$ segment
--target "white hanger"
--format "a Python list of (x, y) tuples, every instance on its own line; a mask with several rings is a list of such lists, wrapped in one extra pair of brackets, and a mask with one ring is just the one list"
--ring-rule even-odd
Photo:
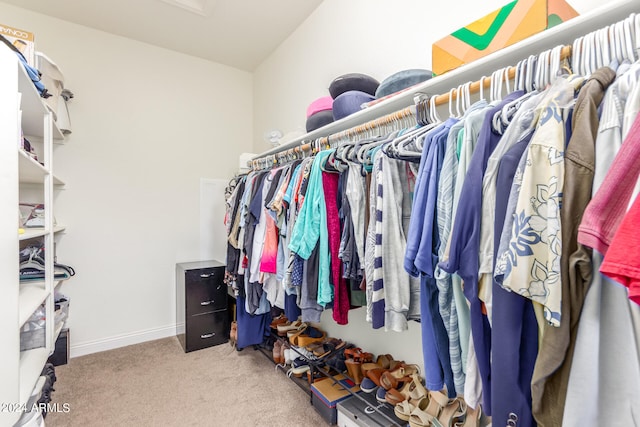
[(438, 116), (436, 104), (435, 100), (435, 96), (429, 100), (429, 114), (430, 122), (435, 123), (440, 123), (441, 121), (440, 117)]
[(533, 55), (530, 55), (527, 60), (526, 70), (525, 83), (527, 92), (531, 92), (535, 89), (534, 86), (534, 79), (537, 57)]
[[(454, 94), (456, 90), (455, 88), (451, 88), (448, 94), (449, 96), (448, 102), (449, 114), (450, 117), (455, 117), (454, 113), (453, 112), (453, 100)], [(456, 103), (458, 102), (456, 98)], [(458, 108), (458, 112), (459, 114), (459, 110)]]
[(608, 28), (604, 28), (598, 31), (600, 41), (600, 46), (602, 54), (602, 66), (608, 66), (612, 61), (610, 46), (608, 40)]
[(484, 81), (487, 77), (483, 75), (480, 79), (479, 96), (480, 100), (486, 100), (484, 92)]
[(640, 58), (640, 14), (634, 16), (634, 28), (635, 38), (634, 42), (636, 54), (636, 56)]
[(550, 56), (549, 75), (550, 82), (549, 80), (550, 85), (562, 74), (561, 63), (562, 65), (562, 58), (561, 58), (563, 46), (560, 45), (555, 47), (551, 50)]
[(591, 74), (593, 70), (591, 68), (592, 55), (594, 51), (594, 48), (592, 42), (592, 33), (588, 33), (590, 34), (585, 35), (583, 40), (582, 47), (582, 65), (583, 75), (587, 76)]
[(626, 57), (632, 62), (636, 62), (636, 56), (634, 46), (634, 33), (633, 35), (634, 27), (632, 24), (632, 19), (628, 18), (623, 21), (624, 38), (623, 36)]
[(507, 95), (511, 93), (510, 83), (509, 74), (509, 67), (507, 67), (503, 69), (504, 74), (503, 75), (506, 89), (506, 93)]
[(472, 82), (467, 82), (464, 86), (464, 90), (466, 98), (466, 103), (464, 111), (464, 113), (470, 109), (472, 104), (471, 99), (471, 86)]
[(574, 40), (571, 51), (571, 68), (574, 73), (581, 75), (583, 74), (580, 66), (582, 53), (581, 50), (582, 41), (583, 37), (579, 37)]

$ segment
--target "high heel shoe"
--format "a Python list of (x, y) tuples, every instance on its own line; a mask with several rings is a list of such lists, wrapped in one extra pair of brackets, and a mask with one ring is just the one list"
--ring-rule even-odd
[(427, 398), (428, 392), (422, 383), (421, 379), (417, 373), (411, 374), (411, 381), (403, 384), (405, 384), (400, 390), (394, 389), (388, 390), (385, 396), (385, 400), (389, 403), (396, 405), (394, 409), (396, 415), (400, 414), (399, 418), (408, 421), (412, 411), (419, 403), (423, 399)]
[(415, 373), (415, 374), (419, 373), (419, 369), (417, 365), (412, 365), (402, 364), (394, 369), (383, 373), (380, 378), (380, 385), (387, 390), (394, 389), (398, 389), (398, 382), (403, 382), (410, 381), (410, 376)]
[(352, 378), (355, 384), (361, 384), (363, 377), (361, 367), (362, 362), (356, 361), (352, 358), (347, 358), (344, 362), (346, 366), (348, 375)]

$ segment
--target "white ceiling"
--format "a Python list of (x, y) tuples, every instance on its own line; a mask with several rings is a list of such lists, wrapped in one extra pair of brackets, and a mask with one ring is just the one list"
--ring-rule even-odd
[(3, 2), (89, 27), (245, 70), (252, 71), (315, 10), (322, 0), (31, 0), (0, 0)]

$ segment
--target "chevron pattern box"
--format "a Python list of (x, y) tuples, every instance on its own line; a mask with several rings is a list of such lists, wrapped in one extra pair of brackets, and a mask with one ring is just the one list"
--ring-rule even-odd
[(432, 49), (432, 69), (435, 75), (441, 75), (462, 65), (473, 61), (517, 42), (579, 15), (565, 0), (516, 0), (456, 31), (433, 44)]

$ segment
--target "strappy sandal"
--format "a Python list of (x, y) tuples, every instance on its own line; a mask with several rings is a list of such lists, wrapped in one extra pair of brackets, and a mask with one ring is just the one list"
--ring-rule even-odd
[(465, 417), (464, 422), (458, 422), (454, 425), (457, 427), (480, 427), (480, 422), (482, 415), (482, 410), (480, 404), (476, 409), (472, 409), (468, 407), (467, 408), (466, 416)]
[(342, 348), (346, 345), (346, 342), (337, 338), (326, 338), (326, 339), (313, 345), (314, 349), (310, 350), (319, 358), (323, 358), (333, 352), (338, 350)]
[(409, 418), (409, 423), (410, 427), (431, 427), (433, 422), (441, 413), (444, 408), (448, 406), (449, 402), (449, 399), (447, 395), (438, 391), (430, 391), (427, 404), (425, 408), (418, 406), (412, 411)]
[(308, 326), (302, 333), (298, 334), (290, 339), (291, 343), (299, 347), (306, 347), (313, 343), (322, 342), (326, 337), (326, 332), (314, 327)]
[(394, 412), (397, 417), (405, 421), (409, 420), (412, 411), (417, 407), (427, 408), (428, 400), (428, 390), (423, 385), (420, 378), (416, 373), (412, 377), (411, 387), (406, 397), (406, 399), (396, 404), (394, 408)]
[(432, 425), (435, 427), (452, 427), (464, 421), (464, 418), (467, 411), (467, 406), (463, 399), (457, 396), (455, 399), (451, 400), (447, 406), (443, 408), (440, 414), (436, 419), (432, 420)]
[(400, 382), (410, 381), (410, 376), (415, 373), (419, 373), (419, 369), (417, 365), (408, 365), (404, 364), (399, 366), (395, 370), (390, 370), (382, 374), (380, 378), (380, 385), (387, 390), (393, 389), (397, 389)]
[(416, 373), (410, 377), (410, 380), (403, 382), (401, 386), (397, 389), (388, 389), (384, 400), (393, 405), (397, 405), (411, 398), (415, 393), (415, 398), (418, 399), (427, 395), (426, 389), (422, 385), (420, 380)]

